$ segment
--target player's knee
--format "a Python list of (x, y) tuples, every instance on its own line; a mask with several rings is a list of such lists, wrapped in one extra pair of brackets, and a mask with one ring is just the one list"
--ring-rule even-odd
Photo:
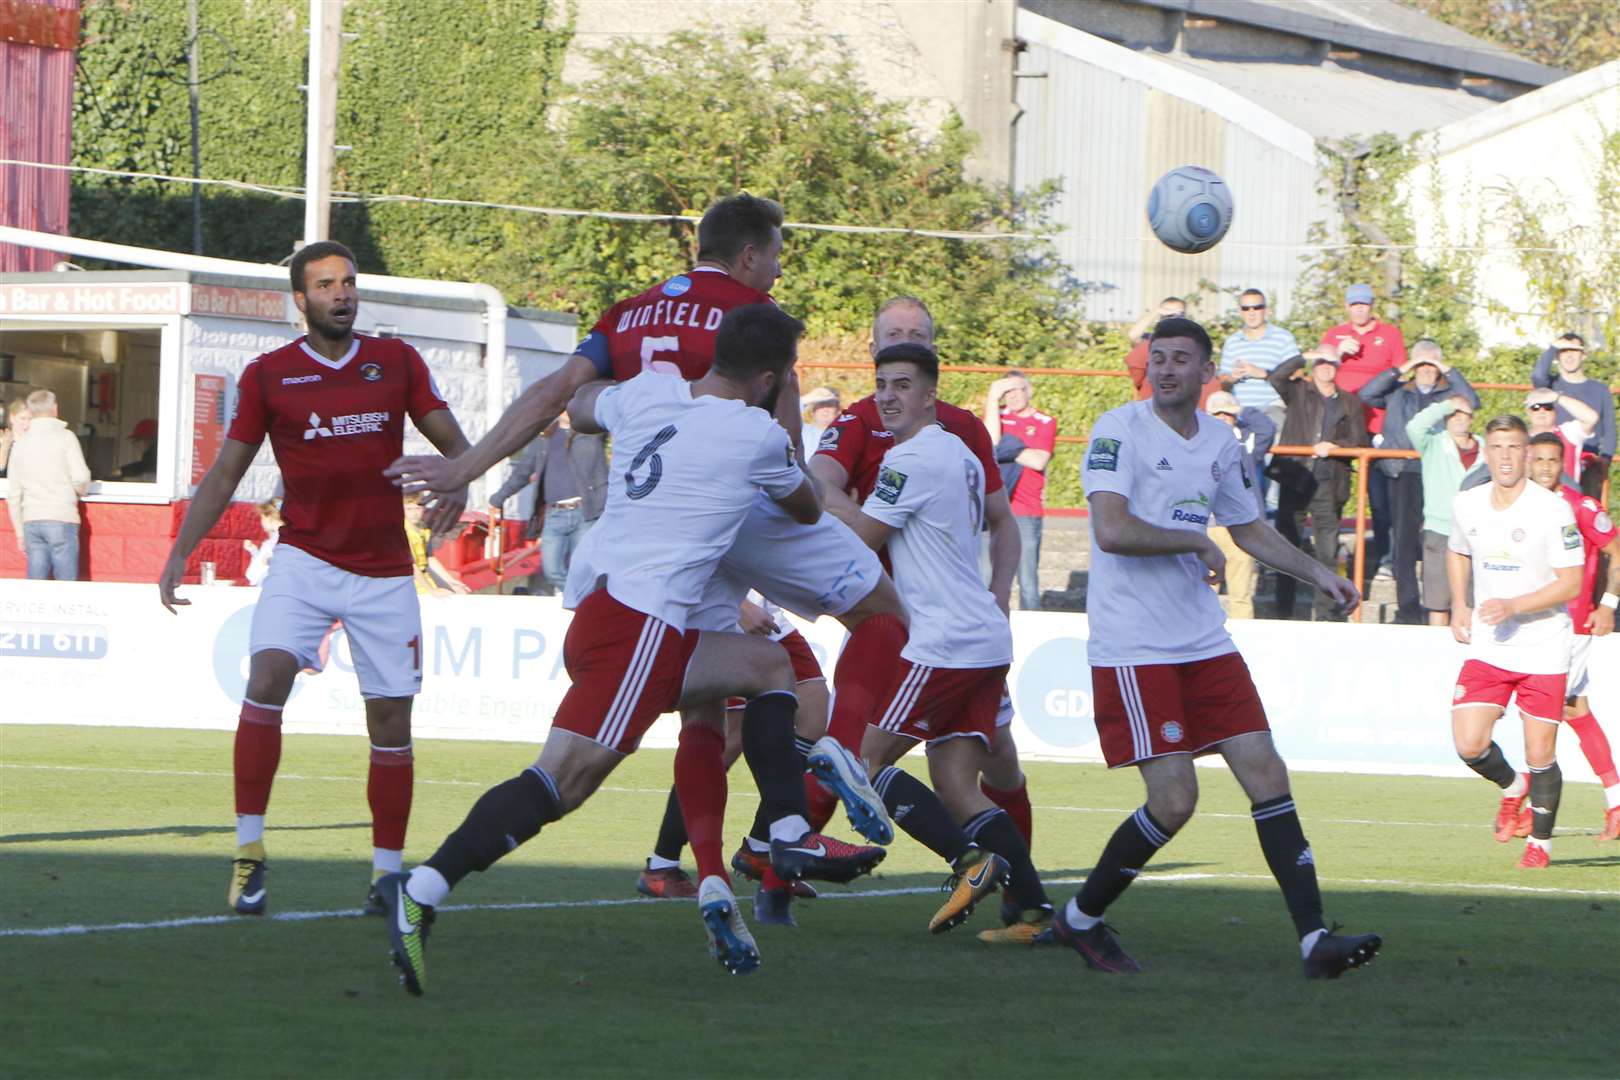
[(1454, 735), (1454, 744), (1458, 757), (1465, 763), (1476, 761), (1487, 753), (1490, 747), (1490, 737), (1479, 738), (1470, 736)]
[(1164, 829), (1173, 834), (1181, 829), (1193, 817), (1198, 799), (1198, 789), (1194, 786), (1185, 787), (1178, 786), (1151, 792), (1148, 801), (1149, 812)]

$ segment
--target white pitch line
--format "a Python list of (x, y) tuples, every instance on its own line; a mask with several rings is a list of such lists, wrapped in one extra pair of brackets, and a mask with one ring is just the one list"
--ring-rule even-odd
[[(231, 778), (233, 774), (227, 771), (170, 770), (67, 766), (0, 762), (0, 768), (76, 772), (168, 776)], [(1478, 830), (1486, 827), (1480, 822), (1428, 822), (1420, 821), (1322, 818), (1306, 815), (1304, 820), (1313, 825), (1383, 826)], [(1095, 814), (1130, 814), (1139, 808), (1085, 807), (1062, 805), (1034, 805), (1033, 809), (1052, 812)], [(366, 777), (350, 776), (313, 776), (278, 772), (277, 781), (365, 783)], [(488, 781), (418, 779), (414, 782), (419, 785), (488, 788)], [(604, 785), (597, 790), (607, 792), (667, 796), (669, 789), (610, 786)], [(1251, 820), (1251, 814), (1198, 811), (1196, 817), (1245, 821)], [(1576, 826), (1555, 828), (1556, 835), (1589, 835), (1592, 830)], [(757, 794), (746, 791), (731, 791), (731, 798), (756, 799)]]
[[(0, 928), (0, 938), (51, 938), (126, 931), (141, 931), (227, 925), (251, 925), (256, 922), (302, 922), (363, 917), (357, 908), (320, 911), (295, 911), (275, 913), (256, 920), (234, 915), (193, 916), (152, 921), (89, 925), (75, 924), (36, 928)], [(1498, 883), (1428, 882), (1364, 878), (1339, 879), (1325, 878), (1324, 884), (1374, 886), (1429, 891), (1461, 891), (1588, 897), (1620, 898), (1620, 891), (1571, 889)], [(443, 912), (495, 912), (611, 908), (667, 903), (638, 897), (559, 901), (445, 905), (436, 910)], [(1272, 881), (1269, 875), (1237, 873), (1145, 873), (1138, 881), (1173, 883), (1221, 881)], [(919, 886), (823, 893), (819, 900), (877, 899), (938, 893), (937, 886)], [(1046, 879), (1049, 886), (1080, 885), (1084, 878)]]

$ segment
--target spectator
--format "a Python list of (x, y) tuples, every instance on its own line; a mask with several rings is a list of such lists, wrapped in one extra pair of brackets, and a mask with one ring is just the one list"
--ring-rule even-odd
[[(1401, 367), (1385, 369), (1363, 386), (1359, 395), (1364, 405), (1386, 410), (1382, 445), (1383, 449), (1417, 449), (1406, 433), (1407, 422), (1430, 404), (1457, 395), (1469, 402), (1470, 411), (1479, 408), (1479, 397), (1464, 376), (1446, 364), (1441, 347), (1429, 338), (1414, 343), (1408, 360)], [(1425, 620), (1417, 570), (1423, 561), (1424, 488), (1419, 459), (1383, 459), (1372, 464), (1383, 473), (1389, 485), (1391, 528), (1391, 560), (1397, 595), (1397, 623), (1422, 624)]]
[(271, 558), (278, 541), (282, 520), (279, 499), (273, 498), (257, 505), (258, 512), (265, 537), (262, 543), (256, 544), (250, 540), (243, 540), (243, 547), (251, 557), (245, 572), (246, 585), (256, 586), (261, 583), (268, 571)]
[(1265, 295), (1258, 289), (1250, 288), (1239, 295), (1239, 305), (1243, 328), (1226, 338), (1221, 351), (1220, 370), (1240, 406), (1265, 411), (1275, 427), (1280, 427), (1284, 420), (1284, 404), (1266, 380), (1270, 372), (1281, 363), (1301, 353), (1295, 339), (1289, 331), (1268, 321), (1268, 307)]
[[(1583, 400), (1546, 386), (1529, 391), (1525, 400), (1525, 413), (1530, 436), (1549, 431), (1557, 434), (1564, 446), (1564, 471), (1569, 486), (1584, 490), (1582, 482), (1586, 472), (1586, 456), (1583, 449), (1600, 422), (1600, 413)], [(1557, 415), (1566, 415), (1570, 418), (1562, 422), (1557, 421)]]
[[(1234, 428), (1234, 434), (1244, 449), (1244, 467), (1255, 492), (1257, 507), (1264, 518), (1264, 495), (1255, 479), (1277, 434), (1277, 427), (1261, 408), (1242, 406), (1236, 396), (1225, 391), (1210, 395), (1205, 407), (1216, 418)], [(1211, 538), (1226, 556), (1226, 573), (1228, 617), (1232, 619), (1254, 619), (1253, 599), (1256, 579), (1256, 566), (1252, 557), (1233, 542), (1227, 529), (1212, 522), (1208, 531)]]
[(819, 444), (822, 433), (829, 428), (840, 413), (840, 397), (836, 390), (823, 386), (812, 390), (803, 397), (802, 404), (808, 416), (803, 429), (802, 441), (807, 453), (812, 453)]
[(432, 554), (434, 543), (432, 531), (423, 524), (426, 511), (419, 494), (405, 496), (405, 531), (412, 555), (416, 593), (439, 596), (470, 593), (470, 589)]
[[(1587, 351), (1585, 340), (1577, 333), (1565, 333), (1543, 352), (1531, 372), (1531, 384), (1537, 388), (1551, 388), (1568, 397), (1582, 401), (1597, 413), (1596, 429), (1588, 436), (1582, 449), (1585, 454), (1594, 455), (1596, 460), (1576, 474), (1581, 480), (1581, 490), (1590, 497), (1597, 497), (1605, 485), (1616, 448), (1617, 434), (1614, 400), (1608, 386), (1584, 374)], [(1556, 417), (1561, 424), (1575, 415), (1560, 402)]]
[[(1280, 488), (1277, 530), (1291, 542), (1300, 547), (1306, 519), (1310, 517), (1315, 558), (1325, 567), (1337, 573), (1338, 540), (1343, 509), (1351, 488), (1351, 468), (1349, 460), (1327, 456), (1335, 448), (1362, 447), (1368, 444), (1365, 415), (1360, 399), (1337, 386), (1339, 355), (1331, 349), (1315, 349), (1309, 355), (1312, 362), (1308, 377), (1300, 378), (1307, 357), (1296, 357), (1276, 367), (1267, 378), (1287, 408), (1282, 434), (1283, 444), (1314, 447), (1313, 459), (1275, 455), (1269, 470)], [(1287, 575), (1277, 575), (1278, 617), (1294, 618), (1295, 580)], [(1334, 620), (1334, 600), (1318, 590), (1314, 602), (1314, 619)]]
[[(1128, 337), (1133, 346), (1126, 356), (1125, 363), (1135, 390), (1137, 400), (1145, 400), (1151, 397), (1151, 388), (1147, 383), (1146, 373), (1151, 342), (1151, 328), (1164, 318), (1184, 317), (1187, 309), (1185, 301), (1173, 296), (1164, 299), (1157, 310), (1146, 312), (1128, 331)], [(1204, 408), (1210, 395), (1223, 389), (1218, 375), (1205, 383), (1201, 391), (1200, 406)]]
[[(1374, 297), (1371, 285), (1353, 284), (1345, 291), (1348, 321), (1332, 328), (1323, 335), (1321, 345), (1335, 351), (1340, 361), (1339, 389), (1356, 394), (1379, 372), (1404, 365), (1407, 359), (1405, 341), (1399, 328), (1374, 318), (1372, 308)], [(1373, 542), (1368, 564), (1379, 567), (1390, 553), (1390, 515), (1388, 478), (1379, 470), (1373, 470), (1368, 477), (1368, 496), (1373, 522)], [(1374, 438), (1373, 445), (1382, 445), (1377, 438), (1382, 432), (1383, 409), (1366, 409), (1368, 435)]]
[(0, 430), (0, 476), (6, 475), (11, 452), (16, 442), (28, 429), (31, 418), (25, 398), (19, 398), (12, 401), (6, 411), (6, 426)]
[(589, 528), (602, 515), (606, 499), (608, 470), (605, 435), (573, 433), (566, 411), (515, 460), (505, 483), (491, 496), (490, 512), (495, 516), (508, 499), (532, 482), (537, 485), (534, 504), (525, 537), (541, 540), (542, 570), (530, 578), (530, 592), (545, 594), (562, 591), (573, 556)]
[(1421, 604), (1427, 611), (1427, 622), (1433, 626), (1449, 626), (1451, 615), (1451, 598), (1447, 566), (1447, 555), (1453, 503), (1465, 479), (1480, 461), (1480, 446), (1470, 427), (1478, 402), (1460, 393), (1428, 404), (1405, 422), (1405, 434), (1412, 447), (1420, 452), (1423, 515)]
[(156, 420), (148, 418), (137, 422), (131, 434), (130, 441), (138, 453), (136, 460), (122, 465), (115, 471), (114, 476), (124, 481), (146, 481), (155, 479), (157, 467), (157, 440), (158, 428)]
[(18, 440), (10, 454), (8, 508), (21, 550), (26, 554), (29, 579), (77, 580), (79, 568), (79, 502), (92, 480), (78, 438), (58, 416), (57, 399), (50, 390), (36, 390), (26, 398), (30, 418), (26, 436)]
[(989, 388), (985, 407), (986, 427), (996, 442), (1010, 436), (1021, 440), (1024, 448), (1017, 453), (1015, 463), (1021, 467), (1010, 495), (1010, 504), (1022, 544), (1018, 570), (1020, 609), (1040, 610), (1038, 570), (1043, 523), (1045, 474), (1055, 449), (1057, 424), (1054, 418), (1033, 408), (1031, 383), (1021, 372), (1013, 371), (1006, 377), (995, 381)]

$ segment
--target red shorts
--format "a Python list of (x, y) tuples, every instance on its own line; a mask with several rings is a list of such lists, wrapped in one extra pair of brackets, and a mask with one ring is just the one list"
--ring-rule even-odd
[(995, 729), (998, 709), (1009, 665), (967, 669), (936, 668), (904, 661), (901, 675), (875, 725), (880, 729), (918, 740), (930, 741), (961, 736), (976, 736), (989, 746)]
[(1270, 731), (1265, 712), (1242, 655), (1234, 652), (1186, 663), (1092, 668), (1095, 721), (1107, 765), (1115, 768), (1174, 753), (1200, 754), (1238, 735)]
[(576, 609), (563, 643), (564, 664), (572, 682), (554, 717), (553, 726), (590, 739), (623, 755), (634, 751), (648, 728), (663, 713), (677, 708), (688, 664), (699, 637), (697, 629), (681, 633), (657, 618), (624, 606), (602, 588), (590, 594)]
[(1461, 668), (1454, 691), (1453, 709), (1475, 706), (1494, 706), (1505, 710), (1510, 700), (1516, 697), (1521, 714), (1550, 723), (1559, 723), (1563, 714), (1567, 674), (1524, 674), (1510, 671), (1470, 658)]
[[(799, 631), (794, 630), (777, 641), (787, 652), (792, 665), (795, 683), (824, 679), (825, 675), (816, 660), (808, 642)], [(741, 709), (745, 707), (747, 699), (739, 697), (731, 697), (726, 700), (726, 709)]]

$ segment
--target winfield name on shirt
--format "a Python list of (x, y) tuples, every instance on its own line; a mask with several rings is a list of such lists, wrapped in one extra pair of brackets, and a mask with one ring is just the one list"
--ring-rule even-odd
[(630, 309), (621, 314), (614, 332), (620, 332), (652, 324), (688, 327), (712, 331), (720, 325), (724, 312), (717, 307), (686, 301), (657, 300), (657, 302)]

